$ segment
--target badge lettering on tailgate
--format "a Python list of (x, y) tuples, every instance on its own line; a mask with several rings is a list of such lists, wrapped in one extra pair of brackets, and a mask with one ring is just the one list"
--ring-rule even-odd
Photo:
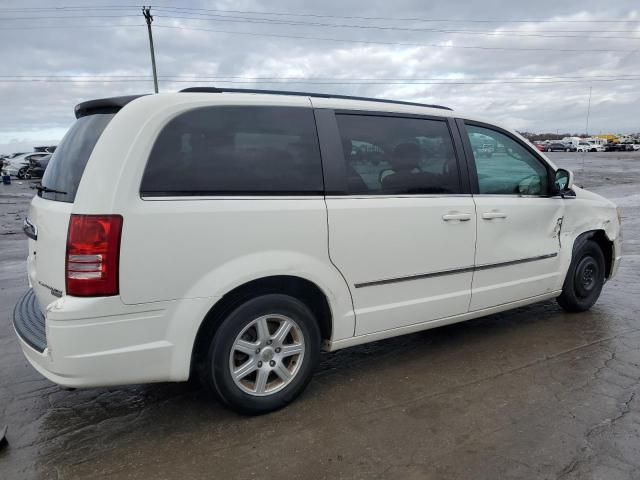
[(38, 281), (39, 285), (40, 285), (49, 290), (52, 295), (56, 297), (61, 298), (62, 296), (62, 291), (53, 287), (50, 286), (40, 281)]

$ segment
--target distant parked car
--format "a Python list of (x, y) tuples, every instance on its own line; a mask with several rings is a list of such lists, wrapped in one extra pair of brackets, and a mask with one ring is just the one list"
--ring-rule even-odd
[(593, 147), (593, 145), (587, 142), (579, 142), (577, 146), (577, 151), (580, 152), (590, 152)]
[(0, 157), (0, 166), (3, 170), (5, 169), (5, 165), (8, 165), (9, 161), (10, 160), (14, 158), (20, 156), (25, 155), (29, 152), (24, 152), (20, 153), (4, 154)]
[(610, 142), (612, 143), (607, 143), (605, 146), (605, 151), (610, 152), (619, 150), (619, 148), (618, 144), (614, 143)]
[(50, 154), (44, 153), (26, 153), (5, 159), (2, 169), (12, 176), (16, 176), (21, 179), (22, 179), (29, 168), (31, 159), (39, 159)]
[(587, 142), (580, 142), (577, 147), (577, 151), (580, 152), (602, 152), (606, 151), (605, 147), (604, 146), (591, 143)]
[(544, 152), (545, 150), (545, 146), (544, 144), (540, 144), (536, 143), (534, 145), (538, 151)]
[(25, 179), (36, 178), (41, 178), (44, 174), (50, 159), (52, 155), (48, 154), (43, 157), (34, 159), (32, 158), (29, 163), (29, 167), (27, 171), (23, 176)]
[(616, 152), (633, 151), (633, 148), (634, 149), (632, 144), (618, 143), (607, 143), (605, 146), (605, 151), (610, 152)]
[(610, 152), (625, 151), (626, 147), (623, 145), (616, 143), (610, 142), (612, 143), (607, 143), (605, 146), (605, 151)]
[(557, 142), (555, 143), (551, 143), (547, 145), (544, 151), (549, 152), (560, 151), (564, 151), (568, 152), (572, 150), (569, 146), (562, 143)]
[(14, 158), (18, 156), (25, 155), (31, 152), (15, 152), (17, 153), (13, 153), (6, 156), (6, 158), (10, 159)]
[(634, 143), (636, 144), (632, 144), (632, 147), (634, 151), (636, 151), (640, 150), (640, 143)]

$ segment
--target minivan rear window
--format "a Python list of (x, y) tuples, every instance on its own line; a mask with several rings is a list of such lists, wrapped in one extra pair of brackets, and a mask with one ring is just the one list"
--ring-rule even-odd
[(269, 195), (316, 195), (324, 192), (321, 161), (313, 112), (310, 108), (294, 107), (229, 107), (217, 106), (197, 108), (184, 113), (171, 120), (160, 133), (152, 149), (141, 184), (141, 195), (146, 196)]
[(87, 162), (98, 140), (115, 113), (105, 113), (85, 116), (80, 118), (73, 124), (60, 143), (53, 154), (46, 169), (41, 183), (47, 190), (40, 190), (38, 195), (45, 199), (73, 203)]

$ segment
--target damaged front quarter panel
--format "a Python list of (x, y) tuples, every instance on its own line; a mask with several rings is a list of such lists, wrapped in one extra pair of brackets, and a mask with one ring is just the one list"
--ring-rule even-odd
[(574, 187), (575, 197), (565, 197), (566, 206), (562, 226), (562, 245), (572, 249), (577, 238), (588, 232), (604, 232), (605, 237), (612, 245), (611, 257), (612, 267), (609, 278), (615, 274), (621, 255), (621, 227), (616, 205), (608, 199), (582, 188)]

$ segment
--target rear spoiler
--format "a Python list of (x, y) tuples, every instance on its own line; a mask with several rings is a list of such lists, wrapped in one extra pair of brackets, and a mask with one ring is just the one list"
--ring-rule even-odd
[(118, 111), (127, 104), (134, 100), (145, 95), (131, 95), (129, 96), (122, 96), (91, 100), (80, 103), (74, 109), (76, 118), (98, 113), (114, 113)]

